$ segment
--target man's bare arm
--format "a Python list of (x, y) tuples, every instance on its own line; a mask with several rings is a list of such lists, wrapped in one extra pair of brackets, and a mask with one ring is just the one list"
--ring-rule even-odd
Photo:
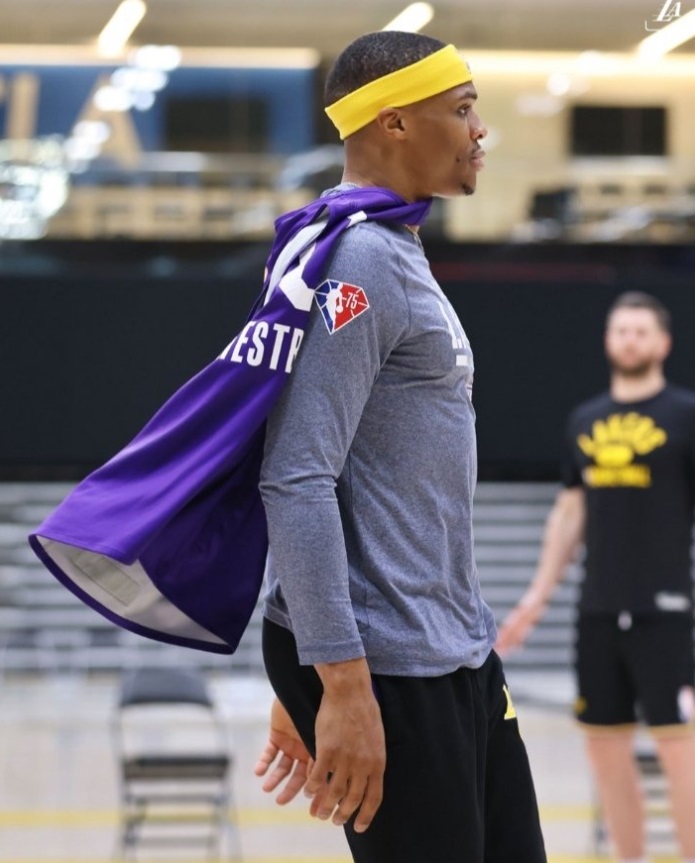
[(576, 555), (584, 537), (585, 517), (585, 492), (581, 487), (562, 490), (559, 494), (546, 522), (542, 551), (536, 573), (530, 585), (516, 606), (509, 614), (501, 626), (496, 647), (501, 654), (521, 646), (542, 616), (556, 586), (563, 576), (567, 566)]

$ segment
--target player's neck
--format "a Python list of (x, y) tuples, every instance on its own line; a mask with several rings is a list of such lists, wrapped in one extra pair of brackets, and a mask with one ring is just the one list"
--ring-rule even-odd
[[(405, 191), (403, 186), (396, 181), (387, 173), (380, 173), (376, 171), (370, 172), (363, 172), (353, 169), (346, 165), (341, 182), (346, 183), (353, 183), (362, 187), (369, 187), (374, 186), (391, 189), (405, 199), (411, 201), (416, 199), (413, 197), (408, 197), (410, 190)], [(413, 234), (418, 235), (419, 229), (419, 225), (405, 225)]]
[(393, 171), (375, 169), (368, 171), (352, 169), (346, 166), (341, 182), (351, 182), (363, 187), (379, 187), (389, 189), (399, 195), (408, 202), (412, 202), (418, 199), (410, 184)]
[(343, 177), (343, 182), (352, 182), (365, 187), (375, 186), (390, 189), (408, 202), (426, 200), (432, 195), (428, 188), (423, 188), (422, 166), (413, 166), (399, 149), (387, 146), (381, 139), (364, 136), (353, 142), (349, 137), (345, 142), (345, 159)]
[(646, 400), (656, 395), (667, 385), (662, 368), (656, 368), (639, 377), (626, 376), (615, 370), (611, 376), (610, 389), (611, 397), (618, 402), (637, 402)]

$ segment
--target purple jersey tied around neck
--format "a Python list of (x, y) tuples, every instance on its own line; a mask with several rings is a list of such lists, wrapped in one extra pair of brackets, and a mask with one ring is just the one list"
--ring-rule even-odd
[(115, 623), (141, 635), (167, 642), (220, 653), (234, 653), (256, 604), (262, 582), (267, 548), (266, 521), (258, 487), (267, 415), (280, 396), (301, 345), (311, 305), (333, 249), (342, 232), (361, 221), (375, 220), (414, 225), (424, 222), (431, 201), (409, 204), (392, 191), (378, 188), (342, 189), (278, 218), (263, 289), (243, 329), (220, 355), (175, 393), (123, 450), (85, 479), (29, 537), (32, 548), (52, 573), (81, 599)]

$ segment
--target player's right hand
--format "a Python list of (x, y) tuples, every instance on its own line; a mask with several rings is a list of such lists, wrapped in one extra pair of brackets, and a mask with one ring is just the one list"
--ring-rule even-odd
[[(373, 691), (366, 665), (362, 659), (356, 666), (350, 667), (352, 663), (341, 664), (347, 672), (335, 686), (325, 673), (321, 674), (324, 685), (324, 691), (315, 726), (316, 738), (316, 760), (305, 786), (305, 794), (312, 798), (310, 813), (324, 820), (331, 817), (334, 824), (341, 826), (355, 815), (354, 830), (364, 832), (370, 825), (381, 803), (383, 794), (383, 778), (386, 762), (385, 736), (380, 708)], [(324, 672), (329, 666), (322, 666)]]

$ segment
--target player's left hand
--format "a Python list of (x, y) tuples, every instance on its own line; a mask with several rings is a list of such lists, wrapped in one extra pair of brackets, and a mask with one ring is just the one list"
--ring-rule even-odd
[(519, 649), (524, 643), (546, 610), (547, 604), (545, 600), (534, 591), (530, 590), (507, 616), (500, 627), (495, 647), (496, 652), (503, 658), (513, 651)]
[(268, 793), (273, 792), (287, 779), (275, 801), (282, 806), (288, 803), (303, 789), (314, 762), (299, 735), (287, 712), (276, 698), (271, 709), (269, 739), (255, 766), (254, 773), (260, 777), (267, 776), (261, 789)]

